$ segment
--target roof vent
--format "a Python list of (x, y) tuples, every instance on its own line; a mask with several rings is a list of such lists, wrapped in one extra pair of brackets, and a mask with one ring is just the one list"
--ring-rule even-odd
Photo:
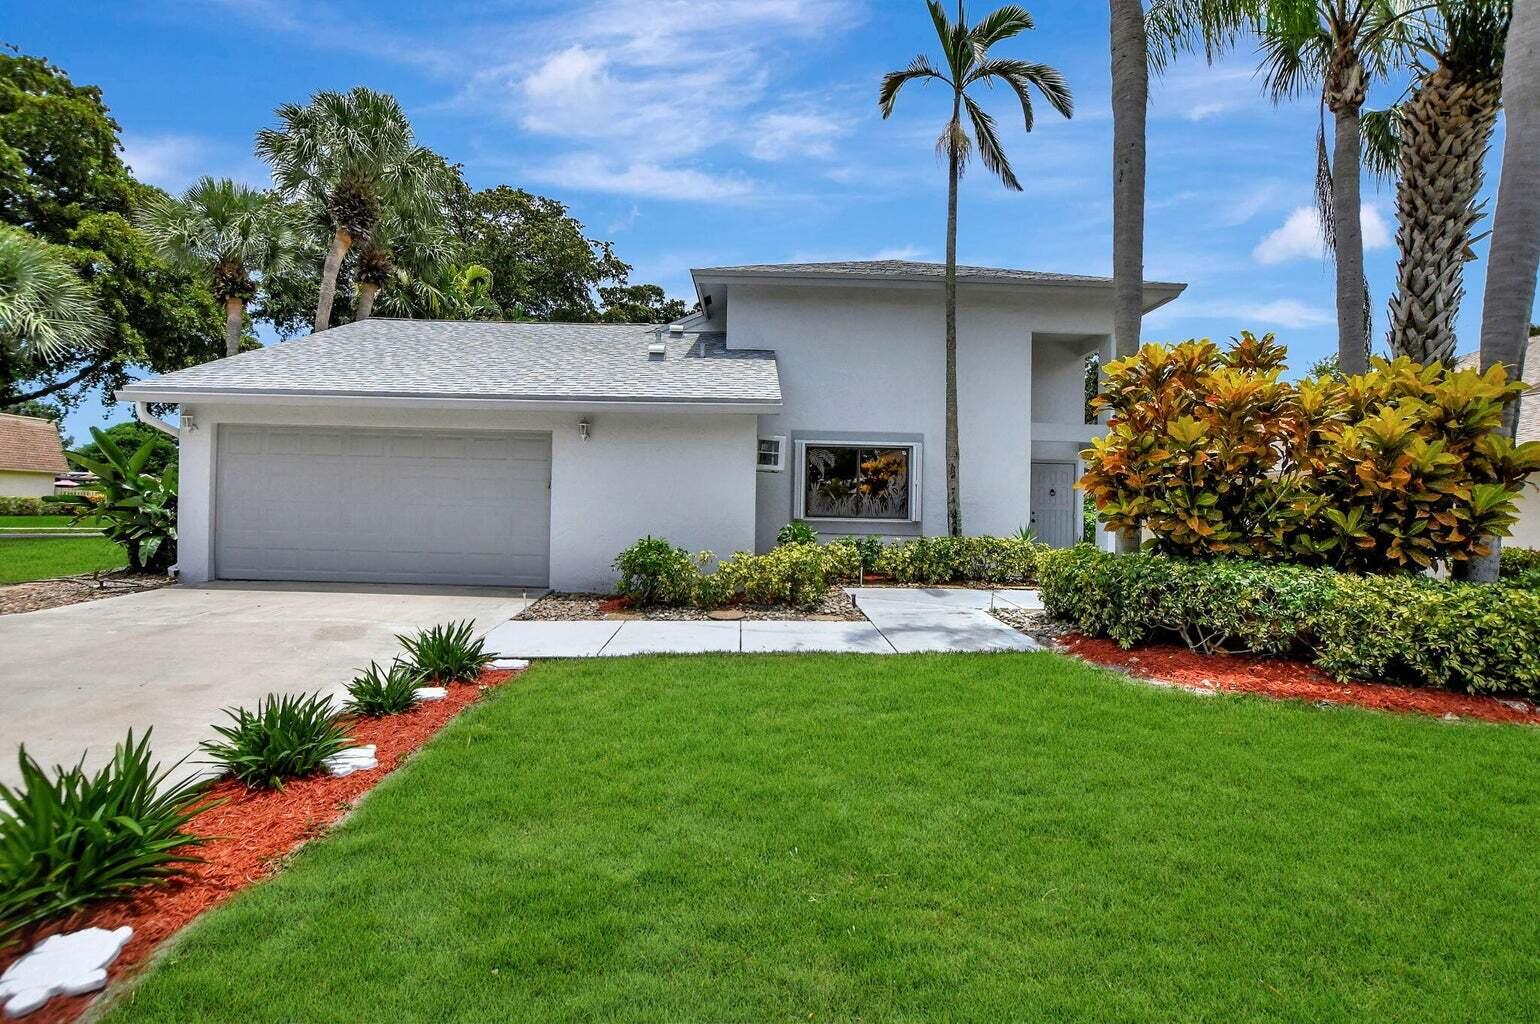
[(660, 340), (650, 342), (647, 349), (649, 358), (661, 358), (665, 356), (666, 352), (666, 346), (664, 342)]
[(669, 324), (669, 333), (672, 335), (682, 335), (684, 332), (684, 327), (682, 323), (676, 323)]

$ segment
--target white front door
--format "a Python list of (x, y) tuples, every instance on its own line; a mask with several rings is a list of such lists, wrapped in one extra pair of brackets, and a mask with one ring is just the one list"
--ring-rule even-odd
[(218, 427), (215, 510), (215, 576), (226, 579), (288, 580), (546, 586), (549, 564), (551, 439), (549, 435), (445, 430), (377, 429), (228, 425)]
[(1080, 499), (1074, 488), (1076, 467), (1071, 462), (1034, 462), (1031, 466), (1031, 503), (1029, 525), (1038, 540), (1056, 548), (1070, 547), (1078, 540), (1080, 533)]

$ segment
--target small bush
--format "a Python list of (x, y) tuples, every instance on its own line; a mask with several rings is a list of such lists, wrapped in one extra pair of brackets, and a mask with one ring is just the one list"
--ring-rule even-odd
[(474, 635), (472, 622), (467, 620), (433, 627), (410, 636), (396, 635), (408, 654), (407, 668), (420, 679), (441, 682), (472, 682), (479, 678), (482, 672), (497, 656), (485, 650), (484, 639)]
[(1500, 574), (1504, 577), (1524, 575), (1540, 569), (1540, 549), (1502, 546), (1500, 554)]
[(815, 543), (818, 539), (818, 533), (803, 520), (793, 520), (785, 524), (777, 533), (777, 546), (783, 546), (788, 544), (805, 543)]
[(313, 695), (267, 695), (254, 712), (241, 707), (225, 710), (234, 724), (213, 726), (222, 740), (202, 742), (201, 747), (215, 764), (251, 788), (282, 789), (285, 780), (307, 775), (320, 769), (324, 760), (349, 746), (351, 741), (336, 720), (337, 714), (330, 698), (317, 693)]
[(348, 684), (349, 700), (343, 709), (348, 713), (365, 717), (380, 717), (402, 713), (413, 709), (419, 702), (415, 692), (422, 682), (420, 675), (410, 666), (396, 659), (384, 670), (374, 661)]
[(972, 582), (996, 584), (1018, 584), (1034, 580), (1037, 553), (1047, 548), (1027, 537), (922, 537), (887, 546), (875, 562), (877, 571), (905, 583), (940, 584), (952, 582)]
[(86, 511), (77, 512), (77, 520), (90, 516), (99, 520), (105, 535), (125, 549), (131, 570), (152, 573), (165, 572), (176, 560), (178, 485), (177, 467), (173, 464), (154, 474), (145, 470), (156, 449), (156, 441), (148, 440), (131, 452), (119, 447), (107, 433), (94, 426), (91, 431), (95, 443), (94, 458), (74, 450), (67, 454), (73, 466), (94, 473), (98, 479), (82, 485), (77, 494), (46, 498), (46, 505), (78, 504), (83, 497), (91, 502)]
[(34, 516), (46, 514), (46, 510), (41, 498), (0, 496), (0, 515)]
[(800, 607), (812, 606), (821, 601), (829, 587), (838, 583), (857, 581), (860, 573), (860, 551), (853, 542), (842, 541), (827, 545), (795, 543), (778, 547), (762, 555), (740, 552), (723, 562), (709, 579), (718, 593), (729, 599), (739, 595), (749, 604), (787, 604)]
[(856, 548), (860, 561), (860, 570), (862, 575), (869, 572), (875, 572), (879, 561), (884, 550), (884, 544), (881, 538), (876, 536), (862, 536), (850, 541)]
[(137, 743), (131, 730), (125, 742), (117, 746), (111, 762), (93, 775), (86, 775), (82, 762), (69, 769), (56, 768), (53, 780), (23, 748), (18, 754), (21, 782), (17, 789), (0, 786), (0, 946), (7, 935), (92, 900), (118, 896), (143, 885), (161, 883), (180, 873), (183, 864), (197, 861), (189, 850), (209, 840), (183, 831), (206, 784), (192, 779), (166, 786), (167, 771), (151, 761), (149, 730)]
[(1540, 692), (1540, 593), (1511, 586), (1488, 586), (1417, 576), (1358, 576), (1325, 569), (1225, 560), (1195, 561), (1158, 556), (1114, 556), (1085, 547), (1046, 553), (1039, 559), (1039, 583), (1046, 610), (1090, 636), (1108, 637), (1126, 648), (1173, 633), (1194, 649), (1246, 651), (1268, 655), (1299, 654), (1339, 678), (1404, 679), (1415, 683), (1473, 692)]
[(711, 559), (709, 551), (693, 556), (682, 548), (676, 548), (664, 539), (648, 536), (631, 545), (614, 558), (613, 566), (621, 576), (616, 589), (618, 594), (629, 597), (637, 604), (675, 606), (696, 602), (701, 578), (701, 566)]

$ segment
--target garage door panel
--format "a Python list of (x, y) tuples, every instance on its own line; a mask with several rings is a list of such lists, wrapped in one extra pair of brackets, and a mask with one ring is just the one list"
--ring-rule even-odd
[(545, 586), (549, 561), (549, 436), (484, 432), (410, 431), (227, 426), (220, 428), (216, 477), (215, 570), (223, 578), (462, 583)]

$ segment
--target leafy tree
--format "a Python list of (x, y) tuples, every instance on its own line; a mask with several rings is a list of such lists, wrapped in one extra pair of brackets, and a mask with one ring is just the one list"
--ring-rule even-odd
[(474, 263), (461, 266), (438, 265), (422, 276), (400, 273), (393, 286), (381, 293), (381, 309), (390, 316), (405, 318), (440, 319), (474, 321), (493, 321), (507, 319), (492, 297), (493, 276), (489, 268)]
[[(927, 0), (929, 12), (943, 53), (945, 71), (935, 68), (924, 54), (917, 56), (905, 69), (884, 75), (877, 98), (884, 120), (892, 114), (901, 87), (913, 81), (942, 83), (950, 92), (951, 115), (937, 143), (937, 152), (946, 156), (948, 167), (948, 204), (945, 283), (945, 449), (948, 530), (953, 537), (962, 535), (958, 430), (956, 300), (957, 193), (959, 180), (976, 145), (982, 165), (1012, 191), (1022, 191), (1001, 145), (993, 119), (967, 92), (970, 86), (1003, 84), (1012, 90), (1020, 104), (1025, 131), (1030, 132), (1034, 121), (1031, 92), (1035, 88), (1053, 108), (1069, 119), (1074, 108), (1071, 93), (1061, 74), (1051, 66), (1022, 60), (989, 57), (989, 48), (1035, 27), (1027, 11), (1015, 5), (1002, 6), (971, 27), (966, 23), (962, 0), (958, 0), (958, 18), (951, 22), (938, 0)], [(972, 127), (971, 139), (963, 120), (964, 110)]]
[(178, 198), (154, 194), (136, 213), (135, 221), (159, 255), (174, 265), (207, 278), (214, 299), (222, 305), (226, 313), (225, 352), (227, 356), (239, 353), (247, 303), (257, 291), (253, 275), (283, 271), (293, 258), (294, 234), (283, 205), (266, 193), (225, 179), (202, 178)]
[(118, 156), (118, 129), (95, 87), (74, 85), (62, 70), (37, 57), (0, 52), (0, 220), (61, 248), (61, 253), (94, 290), (107, 324), (95, 350), (79, 349), (43, 367), (0, 366), (0, 405), (47, 397), (69, 408), (90, 388), (102, 387), (110, 404), (112, 389), (132, 379), (134, 368), (160, 372), (206, 361), (220, 352), (222, 318), (201, 281), (161, 260), (128, 221), (134, 210), (161, 192), (136, 182)]
[[(136, 421), (124, 421), (99, 430), (121, 451), (135, 452), (147, 443), (152, 447), (142, 469), (149, 474), (159, 476), (166, 469), (177, 464), (178, 454), (178, 444), (173, 438), (159, 430)], [(78, 453), (95, 462), (106, 461), (107, 455), (93, 436), (93, 440), (78, 449)]]
[(277, 109), (280, 127), (263, 129), (257, 134), (257, 154), (271, 165), (278, 189), (285, 197), (303, 204), (313, 218), (329, 227), (332, 239), (322, 268), (313, 325), (316, 332), (331, 325), (333, 300), (344, 258), (356, 242), (364, 242), (389, 211), (406, 218), (431, 217), (452, 186), (441, 158), (415, 143), (412, 128), (394, 97), (359, 86), (346, 93), (318, 91), (307, 105), (285, 104)]
[(673, 322), (690, 314), (692, 307), (681, 299), (668, 299), (660, 286), (651, 284), (604, 286), (598, 289), (604, 308), (599, 318), (603, 322), (657, 324)]

